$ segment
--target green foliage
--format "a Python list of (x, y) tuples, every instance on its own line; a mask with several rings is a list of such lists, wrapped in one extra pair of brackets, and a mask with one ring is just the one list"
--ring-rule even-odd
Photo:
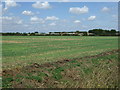
[(120, 33), (118, 31), (111, 29), (113, 30), (109, 30), (97, 29), (92, 29), (94, 30), (89, 30), (89, 33), (92, 33), (96, 36), (116, 36), (117, 34), (115, 33)]
[(48, 75), (46, 73), (42, 72), (37, 72), (37, 75), (33, 75), (33, 73), (27, 73), (28, 76), (24, 76), (24, 78), (28, 79), (35, 80), (39, 82), (43, 82), (42, 81), (46, 75), (48, 78)]
[(79, 61), (75, 60), (71, 60), (73, 61), (70, 61), (70, 63), (77, 63)]
[(22, 80), (18, 78), (19, 79), (15, 79), (16, 82), (20, 82)]
[(0, 33), (4, 36), (79, 36), (79, 35), (81, 32), (83, 36), (87, 36), (87, 34), (89, 32), (94, 34), (92, 35), (95, 35), (100, 36), (98, 35), (107, 36), (115, 36), (117, 35), (115, 34), (120, 32), (115, 30), (114, 29), (110, 30), (96, 29), (92, 29), (94, 30), (90, 30), (87, 32), (87, 31), (82, 32), (84, 31), (80, 32), (82, 31), (68, 32), (49, 32), (49, 34), (44, 33), (40, 33), (36, 31), (31, 33), (30, 32), (28, 33), (21, 33), (17, 32), (9, 33)]
[(94, 65), (98, 65), (99, 63), (99, 59), (93, 59), (91, 60)]
[(44, 73), (45, 72), (41, 72), (37, 75), (43, 77), (48, 77), (48, 74)]
[(84, 73), (86, 74), (90, 74), (92, 71), (92, 69), (90, 68), (83, 68)]
[(29, 79), (39, 81), (37, 82), (42, 82), (42, 77), (40, 76), (28, 76), (25, 78)]
[(60, 80), (62, 77), (61, 72), (65, 70), (64, 69), (63, 67), (59, 67), (57, 68), (52, 71), (53, 77), (54, 78), (57, 80)]
[(10, 87), (11, 85), (12, 80), (13, 82), (13, 77), (12, 76), (6, 77), (3, 76), (2, 81), (2, 87)]

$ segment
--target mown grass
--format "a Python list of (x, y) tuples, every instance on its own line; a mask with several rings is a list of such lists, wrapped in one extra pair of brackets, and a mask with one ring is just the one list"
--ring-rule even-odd
[(69, 59), (82, 57), (91, 55), (95, 55), (105, 51), (107, 51), (118, 48), (118, 37), (95, 37), (89, 36), (91, 37), (81, 36), (83, 37), (77, 36), (3, 36), (2, 39), (3, 43), (2, 44), (2, 52), (3, 68), (8, 68), (21, 67), (35, 62), (41, 64), (45, 63), (46, 62), (52, 62), (65, 59)]
[[(3, 36), (2, 51), (3, 71), (5, 70), (5, 72), (3, 72), (3, 85), (2, 87), (7, 88), (11, 87), (20, 88), (116, 88), (120, 87), (118, 81), (118, 52), (101, 56), (88, 58), (79, 59), (79, 58), (87, 56), (95, 55), (99, 54), (103, 52), (111, 51), (114, 49), (118, 49), (118, 37), (95, 37), (89, 36), (91, 37), (81, 36), (83, 37), (77, 36), (56, 36), (58, 37), (50, 36), (18, 36)], [(36, 63), (39, 65), (44, 65), (44, 63), (46, 63), (50, 62), (54, 65), (50, 67), (33, 67), (36, 65), (30, 66), (28, 66), (34, 63)], [(60, 64), (54, 63), (54, 62), (58, 61), (62, 61), (64, 60), (71, 60), (67, 62)]]
[[(119, 88), (118, 75), (118, 52), (114, 52), (114, 53), (101, 56), (88, 58), (78, 59), (72, 60), (65, 63), (59, 64), (55, 63), (50, 67), (36, 67), (38, 68), (33, 67), (29, 67), (29, 69), (28, 69), (24, 67), (21, 69), (12, 71), (12, 74), (4, 74), (3, 83), (3, 87), (7, 87), (22, 88), (61, 88)], [(9, 73), (11, 73), (10, 71)]]

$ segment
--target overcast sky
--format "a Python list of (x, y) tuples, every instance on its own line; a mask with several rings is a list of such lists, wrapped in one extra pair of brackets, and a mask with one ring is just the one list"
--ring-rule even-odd
[(62, 31), (77, 31), (75, 30), (85, 31), (96, 28), (109, 29), (117, 29), (118, 27), (118, 3), (116, 2), (93, 2), (51, 2), (17, 2), (14, 1), (10, 2), (6, 2), (1, 4), (3, 5), (0, 5), (0, 8), (2, 8), (2, 15), (0, 18), (1, 21), (2, 19), (2, 32), (32, 32), (36, 31), (41, 32)]

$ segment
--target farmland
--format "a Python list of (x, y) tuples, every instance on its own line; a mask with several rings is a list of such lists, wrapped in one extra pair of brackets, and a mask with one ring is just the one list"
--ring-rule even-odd
[[(29, 88), (38, 87), (42, 87), (47, 88), (52, 86), (53, 87), (64, 87), (62, 88), (69, 87), (82, 87), (80, 88), (86, 87), (90, 88), (91, 87), (99, 87), (97, 88), (105, 87), (103, 88), (110, 87), (118, 87), (117, 78), (118, 80), (118, 69), (117, 65), (118, 61), (118, 37), (110, 37), (88, 36), (3, 36), (2, 39), (2, 50), (3, 74), (3, 87), (25, 87)], [(29, 82), (26, 84), (24, 83)]]

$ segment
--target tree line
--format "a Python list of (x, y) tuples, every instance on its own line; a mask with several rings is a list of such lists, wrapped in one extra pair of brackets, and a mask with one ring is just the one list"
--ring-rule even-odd
[(118, 36), (120, 32), (113, 29), (109, 30), (97, 29), (92, 29), (94, 30), (90, 30), (87, 32), (92, 33), (96, 36)]
[(69, 32), (55, 32), (43, 33), (35, 32), (29, 33), (31, 32), (27, 33), (13, 32), (4, 33), (0, 33), (2, 36), (119, 36), (120, 35), (120, 31), (116, 31), (115, 29), (108, 30), (98, 29), (93, 29), (91, 30), (87, 31), (89, 32), (85, 31), (81, 31)]

